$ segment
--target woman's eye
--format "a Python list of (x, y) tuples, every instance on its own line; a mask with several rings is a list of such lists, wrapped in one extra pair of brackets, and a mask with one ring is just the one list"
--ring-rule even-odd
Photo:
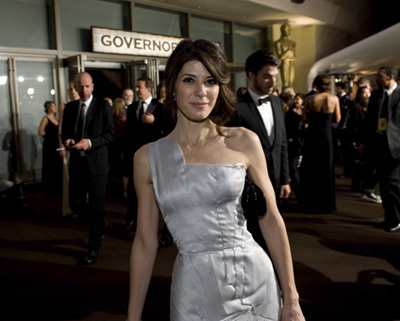
[(217, 81), (213, 78), (211, 78), (207, 80), (206, 83), (210, 85), (216, 85), (217, 83)]
[(183, 82), (188, 83), (193, 83), (194, 81), (194, 79), (190, 77), (187, 77), (183, 79)]

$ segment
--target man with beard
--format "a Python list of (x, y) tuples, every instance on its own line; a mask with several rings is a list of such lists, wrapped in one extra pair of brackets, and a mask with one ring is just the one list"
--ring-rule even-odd
[[(237, 110), (237, 115), (231, 123), (232, 126), (242, 126), (251, 130), (259, 136), (267, 162), (269, 176), (276, 193), (277, 198), (281, 200), (288, 198), (291, 191), (289, 183), (289, 173), (287, 141), (284, 118), (283, 107), (281, 99), (277, 96), (272, 95), (279, 72), (279, 59), (266, 49), (260, 49), (252, 54), (247, 58), (245, 66), (247, 76), (249, 80), (249, 86), (247, 92), (239, 99)], [(254, 237), (265, 250), (266, 248), (258, 224), (258, 220), (252, 221), (251, 217), (248, 217), (248, 226)]]

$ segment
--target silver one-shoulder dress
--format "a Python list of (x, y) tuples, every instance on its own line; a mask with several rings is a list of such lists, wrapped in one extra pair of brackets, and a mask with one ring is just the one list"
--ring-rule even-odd
[(281, 309), (281, 293), (271, 260), (262, 248), (256, 243), (247, 229), (241, 205), (241, 198), (246, 172), (243, 163), (229, 164), (187, 164), (176, 138), (163, 138), (148, 145), (149, 156), (155, 197), (162, 214), (179, 252), (175, 262), (172, 278), (170, 306), (170, 318), (174, 321), (183, 321), (258, 320), (262, 321), (279, 320)]

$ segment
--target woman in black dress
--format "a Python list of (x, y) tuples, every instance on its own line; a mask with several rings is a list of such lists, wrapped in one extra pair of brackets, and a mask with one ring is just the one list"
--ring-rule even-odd
[(45, 190), (52, 191), (60, 191), (62, 186), (62, 158), (59, 153), (60, 146), (59, 131), (59, 122), (56, 116), (56, 106), (54, 102), (46, 101), (44, 105), (46, 115), (42, 119), (37, 133), (44, 138), (43, 143), (42, 172), (42, 182)]
[(314, 81), (318, 93), (308, 96), (305, 100), (304, 114), (308, 125), (305, 136), (303, 154), (303, 158), (300, 170), (299, 202), (304, 211), (311, 213), (330, 213), (336, 209), (335, 192), (335, 183), (333, 155), (332, 122), (339, 122), (341, 118), (339, 100), (337, 96), (329, 94), (330, 86), (330, 77), (325, 75), (319, 75)]

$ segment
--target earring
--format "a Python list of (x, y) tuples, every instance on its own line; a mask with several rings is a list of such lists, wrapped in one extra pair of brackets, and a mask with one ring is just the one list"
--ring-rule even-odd
[(172, 100), (176, 101), (174, 100), (176, 100), (175, 95), (175, 93), (172, 93)]

